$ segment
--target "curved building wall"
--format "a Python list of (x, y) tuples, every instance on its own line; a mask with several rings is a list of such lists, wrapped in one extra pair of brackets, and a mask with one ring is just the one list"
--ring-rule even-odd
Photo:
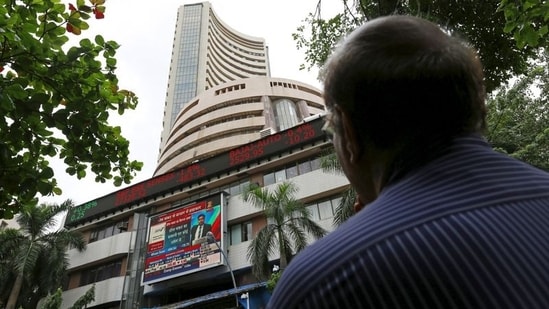
[(208, 89), (191, 100), (175, 118), (173, 128), (167, 138), (166, 142), (161, 150), (155, 175), (162, 174), (195, 161), (207, 158), (224, 151), (260, 138), (263, 134), (269, 134), (283, 130), (298, 124), (305, 118), (317, 114), (324, 113), (325, 107), (320, 91), (314, 87), (303, 83), (287, 79), (263, 77), (255, 77), (230, 82)]
[(206, 90), (229, 81), (256, 76), (270, 76), (267, 48), (264, 39), (243, 34), (231, 28), (219, 19), (208, 2), (203, 2), (181, 6), (178, 11), (168, 82), (160, 147), (162, 148), (173, 125), (175, 118), (191, 99)]

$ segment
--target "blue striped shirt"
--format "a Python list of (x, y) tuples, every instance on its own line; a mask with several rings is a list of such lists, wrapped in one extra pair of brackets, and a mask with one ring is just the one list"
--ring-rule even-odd
[(286, 309), (299, 308), (549, 308), (549, 174), (494, 151), (478, 135), (457, 138), (447, 153), (385, 188), (377, 199), (327, 236), (311, 245), (295, 257), (284, 272), (270, 301), (268, 308)]

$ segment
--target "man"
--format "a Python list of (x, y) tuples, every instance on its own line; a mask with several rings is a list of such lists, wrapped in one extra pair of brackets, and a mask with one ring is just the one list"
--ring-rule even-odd
[(191, 229), (191, 242), (192, 244), (194, 240), (204, 237), (206, 237), (207, 233), (211, 231), (211, 225), (209, 224), (205, 224), (205, 215), (201, 213), (201, 214), (198, 215), (198, 224), (194, 225)]
[(325, 128), (332, 136), (335, 150), (343, 170), (362, 201), (369, 204), (333, 232), (296, 256), (283, 273), (269, 304), (271, 308), (549, 308), (549, 174), (493, 151), (480, 134), (486, 126), (482, 67), (476, 54), (467, 45), (452, 37), (433, 23), (414, 17), (390, 16), (369, 21), (352, 33), (329, 59), (324, 74), (324, 96), (329, 111)]

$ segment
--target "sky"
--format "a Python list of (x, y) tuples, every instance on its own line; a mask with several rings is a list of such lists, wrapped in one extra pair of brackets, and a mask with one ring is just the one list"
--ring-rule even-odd
[[(93, 38), (96, 34), (100, 34), (107, 40), (114, 40), (122, 46), (117, 50), (117, 73), (120, 88), (134, 91), (139, 98), (139, 104), (135, 110), (129, 110), (121, 117), (114, 118), (109, 121), (111, 125), (120, 125), (123, 134), (130, 142), (130, 159), (144, 162), (144, 167), (135, 177), (132, 184), (151, 178), (155, 169), (158, 152), (170, 61), (178, 6), (195, 3), (202, 1), (177, 0), (148, 1), (140, 0), (106, 0), (105, 18), (100, 20), (89, 20), (90, 28), (74, 39), (79, 40), (85, 37)], [(233, 29), (248, 35), (264, 38), (269, 49), (271, 76), (301, 81), (320, 88), (321, 84), (317, 79), (317, 71), (299, 70), (300, 65), (304, 63), (304, 50), (298, 50), (291, 36), (309, 13), (315, 12), (319, 0), (210, 0), (212, 6), (218, 17)], [(127, 186), (116, 187), (111, 183), (95, 183), (92, 171), (86, 179), (80, 180), (65, 173), (65, 167), (59, 162), (52, 162), (56, 179), (63, 192), (61, 196), (50, 196), (41, 198), (41, 202), (59, 203), (70, 198), (78, 205), (109, 194)], [(323, 0), (322, 5), (322, 17), (331, 17), (341, 10), (343, 5), (341, 0)], [(66, 3), (77, 1), (63, 0)]]

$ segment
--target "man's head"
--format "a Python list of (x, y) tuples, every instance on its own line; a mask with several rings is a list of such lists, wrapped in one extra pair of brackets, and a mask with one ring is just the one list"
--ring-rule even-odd
[(348, 36), (329, 59), (324, 70), (324, 98), (332, 117), (330, 121), (336, 134), (335, 147), (344, 170), (352, 168), (344, 160), (362, 160), (364, 155), (368, 154), (370, 163), (376, 164), (378, 159), (401, 160), (408, 154), (415, 158), (430, 145), (436, 142), (447, 141), (460, 134), (483, 131), (485, 123), (484, 89), (482, 67), (476, 53), (468, 46), (430, 22), (419, 18), (407, 16), (388, 16), (367, 22)]
[(205, 220), (205, 215), (203, 214), (199, 214), (197, 220), (198, 218), (198, 223), (199, 225), (203, 225)]

